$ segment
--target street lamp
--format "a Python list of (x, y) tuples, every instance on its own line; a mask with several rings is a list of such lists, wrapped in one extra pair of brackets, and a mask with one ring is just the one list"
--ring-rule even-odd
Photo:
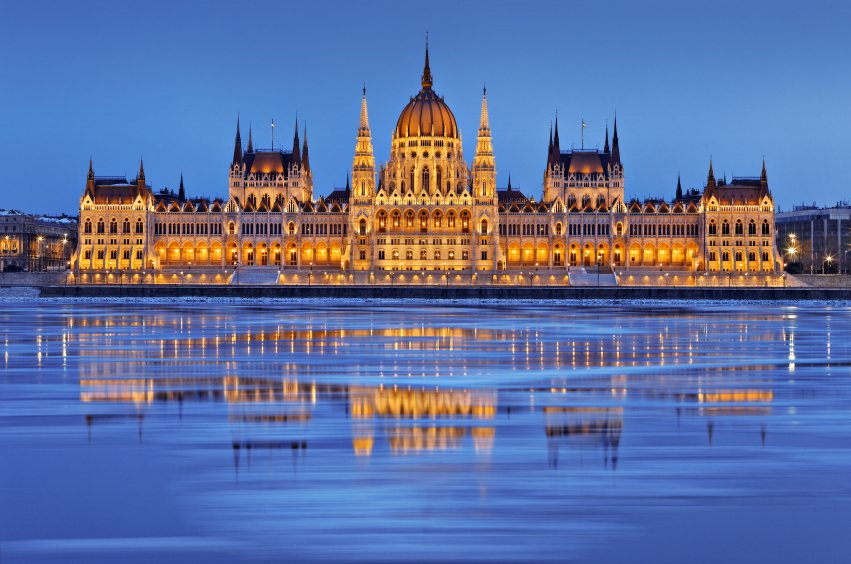
[(36, 259), (37, 265), (38, 270), (41, 271), (42, 267), (41, 254), (41, 243), (43, 240), (43, 236), (39, 235), (37, 239), (38, 241), (37, 255)]

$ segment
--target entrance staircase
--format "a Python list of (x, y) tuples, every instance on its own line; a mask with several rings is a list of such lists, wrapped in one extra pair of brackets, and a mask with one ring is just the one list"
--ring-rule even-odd
[(569, 282), (571, 286), (618, 286), (618, 281), (611, 268), (607, 267), (571, 267), (568, 272), (569, 278)]
[(277, 268), (272, 269), (260, 267), (261, 268), (241, 267), (236, 274), (231, 277), (231, 284), (236, 285), (258, 286), (265, 285), (277, 285), (279, 275)]

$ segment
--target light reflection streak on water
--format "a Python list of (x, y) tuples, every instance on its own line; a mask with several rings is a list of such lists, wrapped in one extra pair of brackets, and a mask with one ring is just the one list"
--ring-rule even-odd
[[(593, 554), (626, 527), (636, 535), (655, 514), (633, 515), (630, 506), (667, 507), (676, 499), (748, 513), (741, 499), (801, 499), (787, 507), (789, 514), (817, 504), (822, 491), (849, 492), (847, 477), (834, 472), (837, 462), (848, 463), (847, 378), (849, 359), (847, 312), (804, 311), (637, 309), (390, 307), (362, 308), (145, 307), (119, 306), (109, 310), (65, 305), (58, 310), (22, 310), (3, 313), (4, 370), (0, 373), (0, 447), (16, 447), (19, 417), (69, 416), (56, 437), (35, 428), (26, 436), (41, 448), (117, 449), (129, 441), (156, 461), (177, 460), (180, 466), (162, 474), (179, 503), (178, 511), (208, 536), (253, 546), (248, 555), (228, 554), (223, 560), (279, 557), (299, 538), (301, 556), (327, 559), (335, 549), (357, 547), (362, 561), (381, 561), (380, 538), (400, 533), (437, 561), (475, 555), (491, 560), (562, 560), (565, 554)], [(357, 498), (358, 512), (349, 513), (338, 500)], [(512, 539), (512, 548), (492, 539), (494, 534)], [(73, 436), (84, 429), (79, 448)], [(342, 534), (353, 527), (360, 537)], [(197, 529), (179, 535), (196, 538)]]

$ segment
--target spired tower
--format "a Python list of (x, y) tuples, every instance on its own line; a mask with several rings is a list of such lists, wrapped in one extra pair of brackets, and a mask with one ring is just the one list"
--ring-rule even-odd
[(352, 183), (349, 191), (350, 240), (347, 249), (351, 249), (353, 253), (350, 264), (352, 269), (360, 270), (368, 268), (372, 270), (374, 266), (374, 229), (370, 228), (374, 221), (375, 185), (375, 165), (371, 135), (368, 121), (367, 104), (364, 86), (355, 154), (353, 161), (352, 176)]
[(480, 123), (478, 132), (476, 153), (471, 173), (472, 187), (474, 194), (474, 231), (477, 235), (473, 242), (474, 250), (472, 258), (473, 264), (473, 270), (482, 269), (495, 269), (499, 247), (497, 223), (498, 219), (498, 200), (496, 192), (496, 174), (491, 133), (488, 114), (486, 95), (486, 89), (483, 89), (483, 96)]

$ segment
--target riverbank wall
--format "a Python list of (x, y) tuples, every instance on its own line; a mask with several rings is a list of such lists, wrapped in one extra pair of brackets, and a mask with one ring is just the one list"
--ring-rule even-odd
[(363, 300), (375, 299), (408, 300), (645, 300), (747, 300), (788, 301), (811, 300), (851, 300), (851, 288), (798, 287), (776, 288), (660, 287), (456, 287), (416, 286), (295, 286), (161, 285), (123, 285), (47, 286), (40, 289), (40, 297), (78, 298), (183, 298), (187, 297), (256, 299), (261, 298), (290, 299), (340, 299)]

